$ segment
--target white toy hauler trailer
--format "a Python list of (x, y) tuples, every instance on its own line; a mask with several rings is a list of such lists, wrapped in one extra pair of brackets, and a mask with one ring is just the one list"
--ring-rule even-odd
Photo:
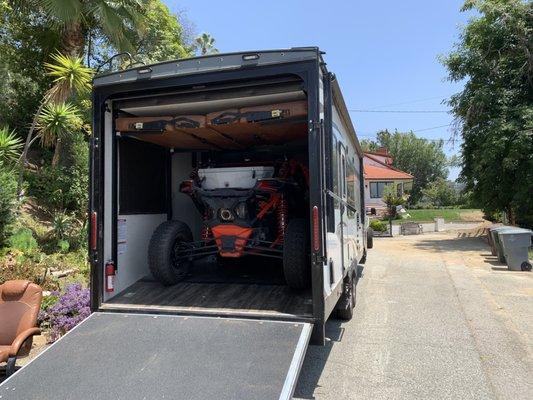
[(324, 344), (326, 320), (333, 314), (345, 320), (352, 318), (359, 265), (366, 259), (367, 231), (365, 225), (362, 152), (334, 74), (328, 72), (318, 47), (222, 54), (165, 62), (97, 76), (94, 80), (94, 120), (91, 147), (90, 223), (91, 301), (92, 315), (0, 386), (0, 393), (7, 399), (111, 398), (124, 399), (290, 399), (309, 343)]

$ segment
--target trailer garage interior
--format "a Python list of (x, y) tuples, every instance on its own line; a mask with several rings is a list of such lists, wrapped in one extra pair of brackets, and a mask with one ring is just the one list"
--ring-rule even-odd
[[(166, 220), (181, 220), (190, 227), (195, 241), (202, 239), (203, 217), (189, 196), (180, 191), (180, 184), (192, 177), (199, 168), (214, 168), (238, 166), (272, 166), (278, 171), (289, 159), (307, 169), (309, 152), (307, 133), (307, 96), (302, 82), (296, 76), (282, 76), (268, 79), (181, 88), (171, 92), (138, 95), (112, 100), (105, 121), (105, 185), (115, 185), (116, 190), (105, 191), (116, 195), (105, 198), (106, 209), (111, 211), (114, 218), (106, 219), (104, 228), (114, 239), (108, 242), (116, 270), (114, 290), (104, 293), (101, 309), (142, 310), (165, 312), (180, 311), (238, 315), (313, 318), (313, 306), (310, 289), (298, 291), (290, 290), (285, 284), (280, 260), (272, 257), (245, 256), (224, 261), (214, 255), (195, 261), (188, 276), (176, 285), (164, 286), (151, 276), (148, 264), (148, 246), (154, 230)], [(295, 210), (301, 217), (309, 218), (308, 198), (307, 203)]]

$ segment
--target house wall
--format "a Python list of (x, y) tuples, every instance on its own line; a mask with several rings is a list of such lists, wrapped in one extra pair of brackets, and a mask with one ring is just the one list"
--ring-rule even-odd
[(386, 205), (382, 198), (371, 198), (370, 193), (370, 182), (393, 182), (395, 188), (399, 184), (405, 184), (411, 181), (401, 180), (385, 180), (387, 179), (379, 180), (369, 180), (365, 179), (365, 207), (367, 210), (371, 208), (381, 209), (386, 208)]

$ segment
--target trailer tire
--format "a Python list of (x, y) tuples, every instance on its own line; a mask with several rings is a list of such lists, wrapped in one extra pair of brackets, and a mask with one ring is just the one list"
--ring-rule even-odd
[(183, 242), (192, 242), (192, 234), (188, 225), (180, 221), (167, 221), (158, 226), (153, 234), (149, 244), (148, 255), (148, 262), (150, 270), (153, 276), (166, 286), (174, 285), (185, 278), (189, 271), (190, 265), (190, 261), (184, 260), (178, 263), (175, 259), (174, 251), (177, 244)]
[(341, 295), (335, 308), (336, 317), (341, 320), (348, 321), (352, 319), (354, 313), (354, 309), (356, 302), (356, 288), (357, 280), (355, 275), (350, 275), (345, 278), (343, 282), (343, 291)]
[(373, 247), (373, 229), (369, 227), (367, 230), (367, 249), (372, 249)]
[(304, 219), (296, 218), (289, 221), (285, 233), (283, 251), (283, 270), (286, 282), (291, 289), (304, 289), (308, 287), (310, 282), (310, 269), (309, 238), (308, 225)]

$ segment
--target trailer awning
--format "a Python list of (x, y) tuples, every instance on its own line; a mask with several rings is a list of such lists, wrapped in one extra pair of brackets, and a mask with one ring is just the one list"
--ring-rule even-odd
[(32, 361), (0, 385), (2, 400), (33, 399), (49, 400), (56, 399), (228, 399), (291, 399), (308, 343), (312, 326), (308, 323), (243, 319), (112, 313), (95, 313)]

